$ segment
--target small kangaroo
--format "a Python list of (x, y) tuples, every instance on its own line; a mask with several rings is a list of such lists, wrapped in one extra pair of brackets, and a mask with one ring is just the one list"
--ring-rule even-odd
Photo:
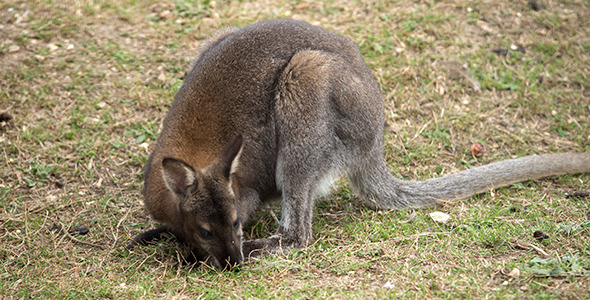
[[(241, 264), (247, 257), (264, 251), (279, 252), (285, 249), (304, 247), (312, 242), (312, 218), (314, 199), (328, 192), (331, 183), (340, 176), (347, 176), (353, 190), (372, 209), (420, 208), (433, 205), (440, 201), (452, 201), (520, 181), (561, 174), (590, 172), (590, 153), (536, 155), (502, 161), (426, 181), (402, 181), (389, 172), (383, 157), (383, 127), (385, 115), (380, 87), (364, 62), (356, 45), (349, 39), (303, 22), (291, 20), (270, 20), (239, 29), (226, 29), (219, 32), (200, 46), (195, 60), (166, 117), (160, 134), (145, 167), (143, 196), (146, 208), (153, 218), (165, 226), (139, 235), (129, 246), (142, 242), (168, 231), (190, 245), (201, 259), (213, 266), (224, 269)], [(281, 217), (277, 233), (270, 238), (242, 241), (242, 226), (250, 221), (260, 204), (282, 198)]]

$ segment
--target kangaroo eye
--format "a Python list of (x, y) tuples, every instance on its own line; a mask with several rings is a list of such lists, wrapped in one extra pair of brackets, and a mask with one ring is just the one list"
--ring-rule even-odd
[(199, 233), (202, 238), (207, 239), (211, 239), (213, 236), (211, 232), (203, 228), (199, 228)]
[(240, 222), (241, 222), (239, 218), (237, 218), (234, 223), (233, 225), (235, 230), (237, 230), (239, 228), (240, 224)]

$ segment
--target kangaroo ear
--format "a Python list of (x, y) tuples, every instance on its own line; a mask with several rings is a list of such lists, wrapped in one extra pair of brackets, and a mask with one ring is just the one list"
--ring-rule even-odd
[(180, 160), (173, 158), (165, 157), (162, 162), (162, 174), (165, 185), (169, 189), (182, 198), (183, 198), (187, 195), (190, 188), (194, 188), (194, 185), (196, 185), (196, 175), (195, 171), (191, 166), (184, 162)]
[(236, 136), (229, 142), (226, 145), (221, 152), (218, 157), (219, 161), (219, 165), (222, 173), (228, 180), (232, 171), (236, 169), (238, 165), (238, 161), (243, 144), (243, 137), (241, 134)]

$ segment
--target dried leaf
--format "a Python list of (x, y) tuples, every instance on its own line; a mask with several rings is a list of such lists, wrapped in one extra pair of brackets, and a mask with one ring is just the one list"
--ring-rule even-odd
[(438, 223), (447, 223), (450, 218), (450, 215), (447, 214), (439, 211), (436, 211), (429, 214), (429, 215), (432, 219), (434, 221)]

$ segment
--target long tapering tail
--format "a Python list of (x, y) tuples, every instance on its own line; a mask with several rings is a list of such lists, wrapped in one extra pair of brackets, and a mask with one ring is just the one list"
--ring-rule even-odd
[(421, 181), (407, 181), (399, 180), (389, 173), (384, 163), (379, 164), (373, 172), (367, 169), (357, 170), (351, 174), (351, 181), (355, 190), (366, 202), (370, 206), (377, 209), (385, 209), (432, 206), (440, 201), (452, 201), (467, 198), (476, 194), (530, 179), (537, 179), (555, 175), (583, 173), (590, 173), (590, 153), (566, 153), (562, 154), (554, 154), (534, 155), (515, 159), (511, 159), (493, 163), (437, 178)]

